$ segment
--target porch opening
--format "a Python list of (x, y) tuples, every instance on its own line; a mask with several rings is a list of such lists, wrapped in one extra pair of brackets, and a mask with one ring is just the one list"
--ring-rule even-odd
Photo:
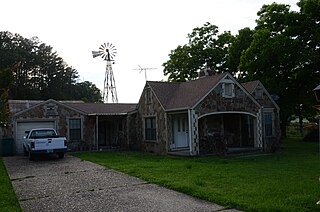
[(225, 153), (235, 151), (246, 151), (255, 148), (256, 130), (256, 119), (253, 115), (238, 113), (222, 113), (220, 114), (214, 114), (203, 117), (199, 119), (199, 148), (200, 154), (221, 153)]

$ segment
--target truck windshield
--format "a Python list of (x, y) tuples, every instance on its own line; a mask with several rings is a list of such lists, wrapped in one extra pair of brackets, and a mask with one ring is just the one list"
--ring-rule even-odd
[(51, 130), (35, 130), (37, 131), (32, 131), (30, 137), (31, 139), (42, 138), (49, 138), (56, 137), (56, 135), (55, 131)]

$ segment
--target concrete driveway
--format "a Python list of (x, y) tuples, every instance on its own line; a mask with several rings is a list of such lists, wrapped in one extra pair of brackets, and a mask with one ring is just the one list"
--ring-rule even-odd
[(136, 178), (104, 167), (66, 154), (65, 159), (58, 159), (54, 157), (42, 157), (35, 161), (29, 161), (27, 157), (20, 156), (8, 157), (4, 157), (3, 159), (13, 186), (23, 211), (109, 211), (205, 211), (237, 211), (235, 210), (224, 210), (224, 207), (204, 201), (196, 199), (184, 194), (161, 187)]

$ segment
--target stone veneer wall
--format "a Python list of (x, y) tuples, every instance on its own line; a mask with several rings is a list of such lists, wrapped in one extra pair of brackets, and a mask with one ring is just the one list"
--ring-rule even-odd
[[(140, 150), (148, 152), (152, 152), (158, 154), (167, 154), (167, 139), (166, 114), (161, 105), (157, 99), (151, 91), (151, 102), (147, 103), (146, 98), (146, 93), (148, 88), (145, 88), (141, 96), (142, 97), (140, 100), (137, 113), (137, 143)], [(144, 141), (144, 117), (156, 117), (156, 126), (157, 132), (156, 137), (156, 141)]]
[[(57, 133), (61, 136), (67, 137), (68, 129), (68, 124), (67, 122), (68, 118), (81, 118), (83, 121), (83, 140), (79, 141), (68, 141), (67, 146), (72, 150), (88, 150), (92, 148), (94, 140), (94, 129), (93, 125), (96, 122), (88, 117), (76, 111), (70, 109), (66, 107), (59, 105), (54, 105), (56, 108), (56, 114), (47, 115), (45, 108), (47, 104), (42, 105), (42, 104), (30, 110), (28, 110), (18, 116), (15, 117), (15, 120), (22, 121), (33, 121), (31, 120), (39, 121), (43, 120), (44, 121), (55, 121), (57, 125)], [(52, 103), (49, 104), (52, 105)]]
[(195, 109), (198, 116), (204, 115), (208, 113), (216, 112), (237, 111), (247, 112), (253, 114), (257, 114), (259, 110), (259, 106), (256, 104), (254, 102), (245, 92), (235, 85), (235, 97), (231, 98), (226, 98), (222, 97), (221, 93), (222, 91), (222, 87), (220, 83), (211, 93), (209, 93), (207, 97), (198, 104)]

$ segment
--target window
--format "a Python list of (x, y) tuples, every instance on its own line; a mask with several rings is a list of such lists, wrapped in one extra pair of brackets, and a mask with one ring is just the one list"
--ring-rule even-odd
[(72, 140), (81, 140), (81, 119), (69, 119), (69, 139)]
[(227, 98), (231, 98), (235, 96), (234, 91), (234, 83), (226, 83), (228, 82), (222, 84), (222, 96)]
[(154, 117), (147, 117), (149, 118), (145, 118), (145, 140), (154, 140), (155, 142), (156, 138), (156, 118)]
[(271, 112), (264, 112), (265, 133), (265, 136), (273, 136), (273, 113)]

